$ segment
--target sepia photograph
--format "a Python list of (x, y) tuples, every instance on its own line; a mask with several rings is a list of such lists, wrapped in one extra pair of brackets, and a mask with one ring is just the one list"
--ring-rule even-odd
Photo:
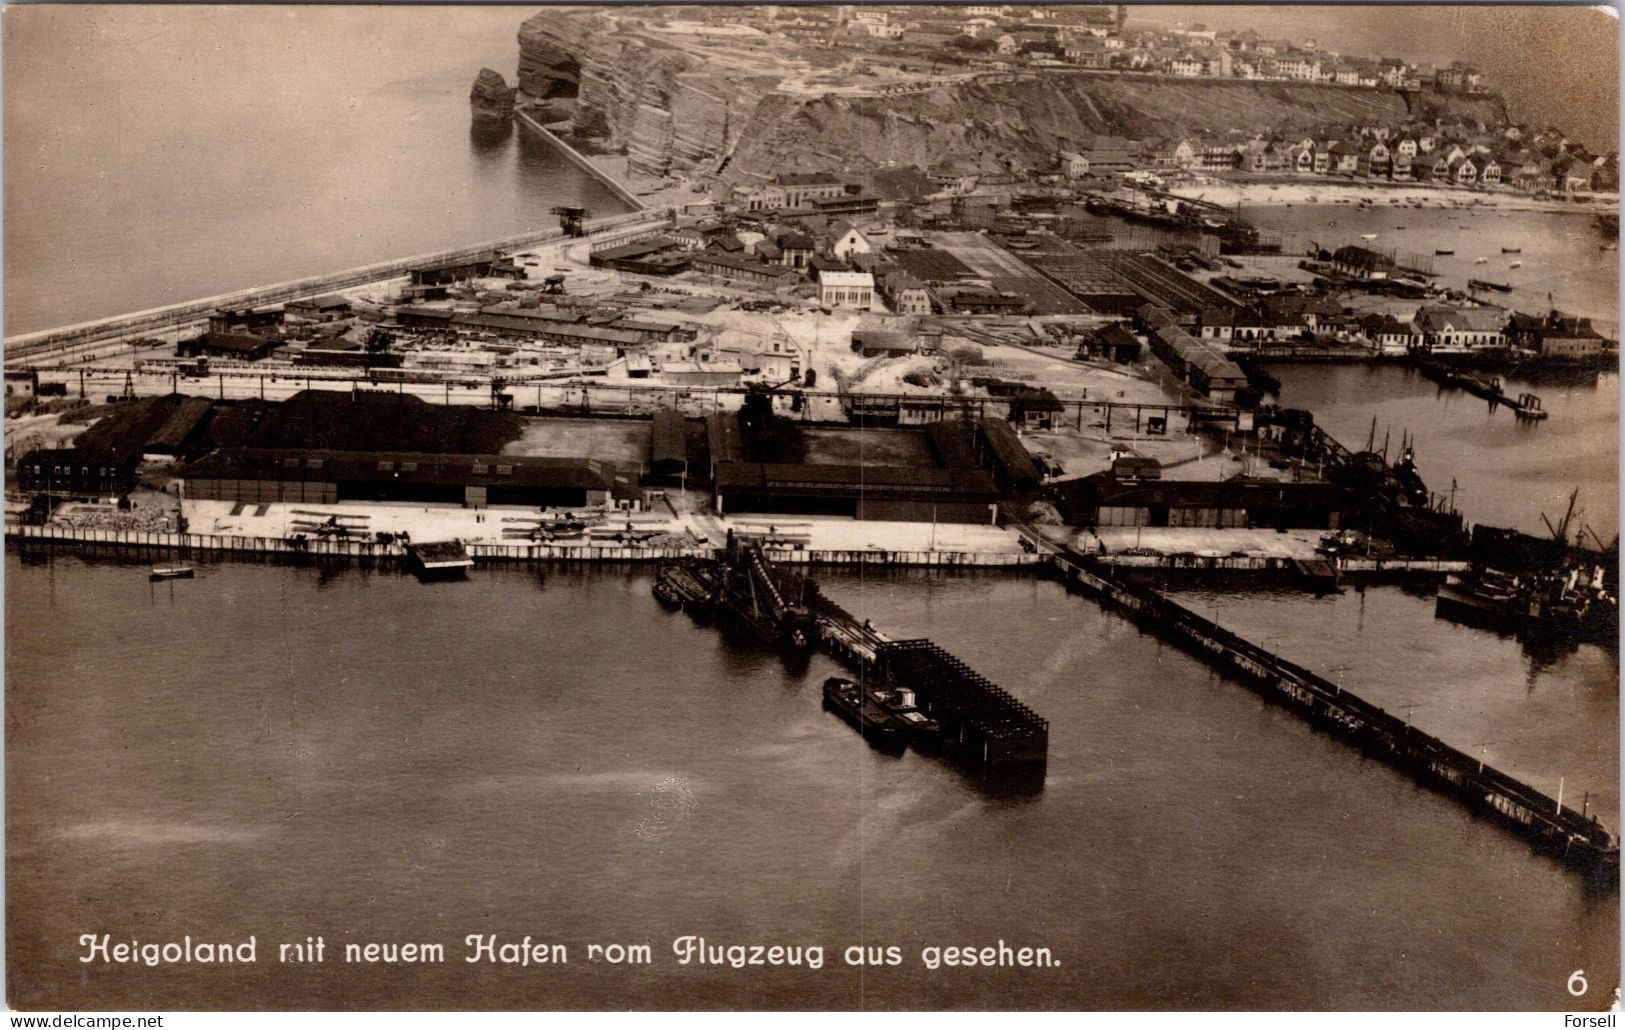
[(1619, 15), (1605, 7), (1047, 4), (180, 5), (21, 3), (3, 8), (4, 726), (4, 1002), (11, 1012), (1618, 1012), (1620, 983), (1619, 428)]

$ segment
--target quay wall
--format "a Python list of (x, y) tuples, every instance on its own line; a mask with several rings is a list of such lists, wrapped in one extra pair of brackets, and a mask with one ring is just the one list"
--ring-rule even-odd
[[(312, 538), (296, 543), (283, 537), (151, 532), (7, 524), (4, 534), (8, 542), (129, 550), (133, 552), (162, 551), (230, 555), (311, 556), (396, 562), (406, 555), (400, 543)], [(764, 552), (774, 561), (803, 565), (984, 568), (1038, 565), (1042, 557), (1029, 553), (992, 553), (941, 551), (825, 550), (784, 548)], [(610, 545), (559, 546), (537, 543), (466, 543), (465, 548), (476, 563), (599, 563), (660, 562), (686, 558), (709, 558), (714, 555), (711, 547), (665, 548)]]
[(526, 110), (516, 110), (515, 115), (523, 124), (539, 134), (561, 152), (566, 158), (596, 179), (636, 212), (645, 211), (646, 204), (578, 151), (536, 120)]

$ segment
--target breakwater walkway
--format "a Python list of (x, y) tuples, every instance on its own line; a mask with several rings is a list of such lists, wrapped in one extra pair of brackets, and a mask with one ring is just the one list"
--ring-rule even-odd
[[(52, 329), (8, 336), (5, 341), (5, 361), (8, 368), (48, 359), (80, 346), (117, 337), (172, 330), (207, 318), (211, 313), (223, 309), (235, 309), (284, 302), (404, 276), (411, 268), (446, 261), (473, 260), (498, 252), (566, 240), (563, 230), (552, 226), (478, 244), (386, 261), (265, 286), (258, 286), (219, 295)], [(586, 221), (583, 226), (589, 236), (626, 229), (644, 223), (664, 223), (670, 213), (665, 210), (644, 210), (640, 210)]]
[(1145, 586), (1131, 582), (1092, 558), (1059, 551), (1048, 558), (1069, 589), (1077, 589), (1124, 613), (1143, 627), (1255, 687), (1258, 691), (1319, 729), (1406, 773), (1422, 783), (1526, 837), (1536, 849), (1588, 874), (1598, 885), (1618, 889), (1619, 840), (1595, 819), (1451, 746), (1322, 677), (1243, 638)]
[(589, 174), (637, 212), (642, 212), (646, 207), (645, 203), (583, 154), (539, 122), (527, 110), (515, 110), (516, 119), (549, 142), (566, 158)]

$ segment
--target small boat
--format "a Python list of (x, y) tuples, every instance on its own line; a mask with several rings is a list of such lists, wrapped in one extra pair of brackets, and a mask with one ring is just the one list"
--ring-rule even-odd
[(1514, 261), (1510, 263), (1509, 268), (1516, 269), (1522, 267), (1523, 262), (1519, 261)]
[(1521, 253), (1521, 248), (1511, 248), (1504, 247), (1500, 250), (1504, 254), (1514, 254)]
[(1487, 258), (1483, 257), (1475, 258), (1474, 264), (1483, 264), (1487, 263)]
[(153, 566), (149, 574), (149, 580), (159, 580), (183, 578), (193, 578), (196, 572), (192, 567), (183, 565), (170, 565), (166, 566)]
[(1470, 279), (1468, 284), (1470, 289), (1477, 290), (1490, 290), (1500, 292), (1511, 292), (1512, 288), (1511, 284), (1499, 283), (1475, 279)]
[(1455, 252), (1453, 249), (1436, 249), (1434, 253), (1438, 256), (1453, 256)]
[(1377, 238), (1378, 234), (1372, 233), (1374, 234), (1362, 234), (1361, 239), (1369, 241)]

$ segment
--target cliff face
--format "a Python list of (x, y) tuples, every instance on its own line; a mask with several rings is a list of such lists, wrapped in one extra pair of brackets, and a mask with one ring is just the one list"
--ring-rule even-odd
[(484, 68), (478, 74), (471, 90), (470, 101), (474, 122), (484, 124), (504, 124), (512, 118), (514, 105), (515, 89), (508, 86), (503, 76), (492, 69)]
[(900, 97), (799, 99), (776, 93), (756, 106), (734, 152), (729, 171), (742, 175), (789, 170), (863, 169), (895, 163), (922, 166), (953, 156), (976, 161), (991, 171), (1008, 158), (1029, 166), (1102, 135), (1144, 140), (1169, 139), (1237, 129), (1241, 140), (1258, 133), (1285, 136), (1308, 134), (1327, 125), (1397, 124), (1418, 116), (1467, 117), (1494, 125), (1504, 119), (1497, 101), (1423, 95), (1414, 116), (1399, 92), (1271, 82), (1210, 82), (1077, 76), (1051, 80), (964, 84)]
[(776, 77), (743, 76), (707, 67), (691, 55), (638, 34), (614, 32), (602, 19), (595, 22), (548, 12), (527, 20), (520, 29), (520, 88), (534, 98), (575, 94), (574, 131), (603, 137), (608, 147), (625, 150), (635, 171), (659, 177), (671, 172), (713, 171), (738, 140), (739, 129), (762, 96), (776, 84)]
[(1190, 136), (1211, 132), (1306, 134), (1329, 125), (1395, 124), (1412, 119), (1462, 116), (1496, 125), (1506, 118), (1498, 101), (1424, 95), (1410, 103), (1398, 92), (1295, 83), (1094, 76), (966, 82), (902, 96), (835, 96), (778, 88), (780, 76), (794, 74), (801, 55), (792, 44), (771, 39), (733, 48), (700, 45), (600, 14), (555, 10), (533, 16), (520, 27), (520, 88), (533, 97), (576, 95), (574, 129), (626, 152), (635, 171), (657, 176), (677, 172), (741, 182), (797, 170), (860, 172), (889, 165), (927, 165), (951, 156), (979, 160), (989, 170), (1010, 159), (1027, 166), (1053, 157), (1058, 148), (1082, 146), (1099, 134), (1144, 139)]

